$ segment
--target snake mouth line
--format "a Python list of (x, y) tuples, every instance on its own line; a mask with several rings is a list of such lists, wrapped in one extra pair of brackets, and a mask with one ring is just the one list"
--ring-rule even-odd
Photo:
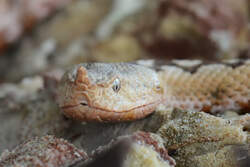
[(105, 109), (96, 107), (86, 106), (86, 104), (82, 105), (80, 104), (63, 106), (61, 108), (66, 116), (70, 117), (77, 120), (91, 122), (91, 121), (104, 122), (114, 122), (127, 121), (131, 121), (137, 119), (143, 118), (151, 113), (155, 111), (156, 106), (160, 103), (159, 101), (155, 101), (155, 102), (148, 103), (143, 105), (137, 106), (127, 110), (119, 111)]
[(155, 101), (155, 102), (148, 103), (143, 105), (137, 106), (127, 110), (119, 111), (111, 110), (98, 107), (96, 107), (88, 106), (87, 103), (81, 103), (74, 105), (69, 105), (59, 107), (62, 108), (64, 110), (72, 109), (75, 108), (83, 106), (81, 107), (87, 107), (87, 108), (92, 110), (96, 110), (109, 113), (111, 112), (118, 113), (122, 113), (131, 112), (131, 111), (147, 107), (148, 106), (156, 105), (160, 103), (159, 101)]

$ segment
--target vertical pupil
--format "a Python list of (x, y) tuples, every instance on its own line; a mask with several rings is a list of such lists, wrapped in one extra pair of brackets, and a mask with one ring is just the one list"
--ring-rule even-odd
[(118, 91), (119, 89), (119, 85), (117, 84), (115, 84), (113, 88), (115, 90), (113, 91)]
[(120, 88), (120, 83), (119, 79), (115, 79), (113, 85), (113, 87), (112, 87), (115, 92), (118, 92)]

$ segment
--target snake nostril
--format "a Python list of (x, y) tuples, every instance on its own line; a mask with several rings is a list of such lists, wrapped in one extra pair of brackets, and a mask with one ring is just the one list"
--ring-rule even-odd
[(87, 106), (87, 104), (88, 103), (84, 102), (79, 103), (84, 106)]

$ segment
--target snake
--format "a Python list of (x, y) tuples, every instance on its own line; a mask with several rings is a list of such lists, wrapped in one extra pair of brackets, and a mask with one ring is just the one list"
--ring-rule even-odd
[(226, 110), (245, 111), (249, 112), (250, 106), (250, 59), (230, 59), (224, 60), (218, 63), (207, 63), (200, 60), (173, 60), (166, 63), (164, 61), (144, 60), (128, 63), (104, 63), (98, 62), (78, 64), (66, 71), (61, 80), (58, 87), (59, 98), (58, 101), (59, 107), (66, 116), (81, 121), (112, 122), (131, 121), (143, 118), (155, 111), (159, 105), (166, 107), (197, 111), (202, 111), (213, 114), (222, 112)]

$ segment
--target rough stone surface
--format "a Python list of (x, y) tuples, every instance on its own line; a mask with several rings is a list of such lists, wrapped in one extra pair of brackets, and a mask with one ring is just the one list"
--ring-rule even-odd
[(4, 0), (0, 2), (0, 21), (1, 19), (0, 26), (0, 54), (7, 46), (8, 48), (8, 44), (11, 44), (18, 40), (24, 32), (31, 28), (36, 23), (47, 17), (53, 13), (58, 9), (63, 7), (65, 5), (71, 1), (71, 0), (52, 0), (25, 1), (26, 0), (17, 1), (15, 0), (13, 1)]
[[(245, 130), (249, 126), (250, 120), (250, 115), (248, 114), (241, 116), (236, 116), (229, 119), (225, 119), (200, 112), (184, 111), (177, 110), (172, 112), (172, 118), (168, 121), (161, 127), (157, 133), (162, 137), (165, 142), (165, 147), (173, 152), (173, 156), (176, 160), (178, 166), (190, 166), (191, 164), (195, 164), (198, 166), (202, 166), (206, 163), (210, 163), (214, 161), (218, 161), (214, 165), (218, 165), (232, 166), (237, 163), (237, 161), (234, 154), (232, 154), (233, 150), (231, 147), (225, 148), (229, 145), (243, 145), (249, 143), (249, 132)], [(220, 159), (220, 155), (225, 154), (231, 154)], [(227, 161), (235, 161), (231, 164)], [(234, 157), (233, 159), (230, 157)]]
[[(32, 137), (39, 136), (43, 136), (47, 134), (52, 134), (58, 136), (62, 136), (62, 135), (70, 124), (70, 121), (67, 121), (65, 117), (61, 114), (57, 105), (55, 102), (55, 95), (51, 92), (47, 91), (43, 86), (44, 79), (41, 77), (36, 77), (32, 78), (27, 78), (19, 84), (5, 84), (0, 86), (1, 91), (2, 95), (0, 102), (0, 120), (1, 124), (0, 133), (0, 153), (5, 149), (11, 149), (18, 144)], [(30, 80), (24, 84), (25, 80)]]
[(32, 167), (30, 166), (38, 167), (42, 166), (47, 167), (51, 166), (56, 167), (64, 167), (69, 166), (81, 160), (87, 160), (87, 154), (83, 151), (78, 149), (63, 139), (58, 139), (53, 136), (45, 136), (40, 138), (37, 137), (29, 140), (19, 145), (11, 151), (6, 150), (1, 154), (0, 159), (0, 166), (9, 167), (21, 167), (19, 166), (26, 167)]
[(166, 148), (164, 148), (163, 142), (161, 138), (155, 134), (143, 132), (137, 132), (133, 134), (126, 136), (122, 136), (114, 140), (106, 146), (97, 148), (93, 154), (95, 158), (89, 162), (86, 166), (91, 167), (104, 165), (105, 166), (116, 167), (114, 166), (125, 167), (132, 167), (130, 166), (137, 167), (143, 166), (152, 167), (156, 166), (159, 167), (171, 167), (175, 166), (175, 160), (169, 156)]

